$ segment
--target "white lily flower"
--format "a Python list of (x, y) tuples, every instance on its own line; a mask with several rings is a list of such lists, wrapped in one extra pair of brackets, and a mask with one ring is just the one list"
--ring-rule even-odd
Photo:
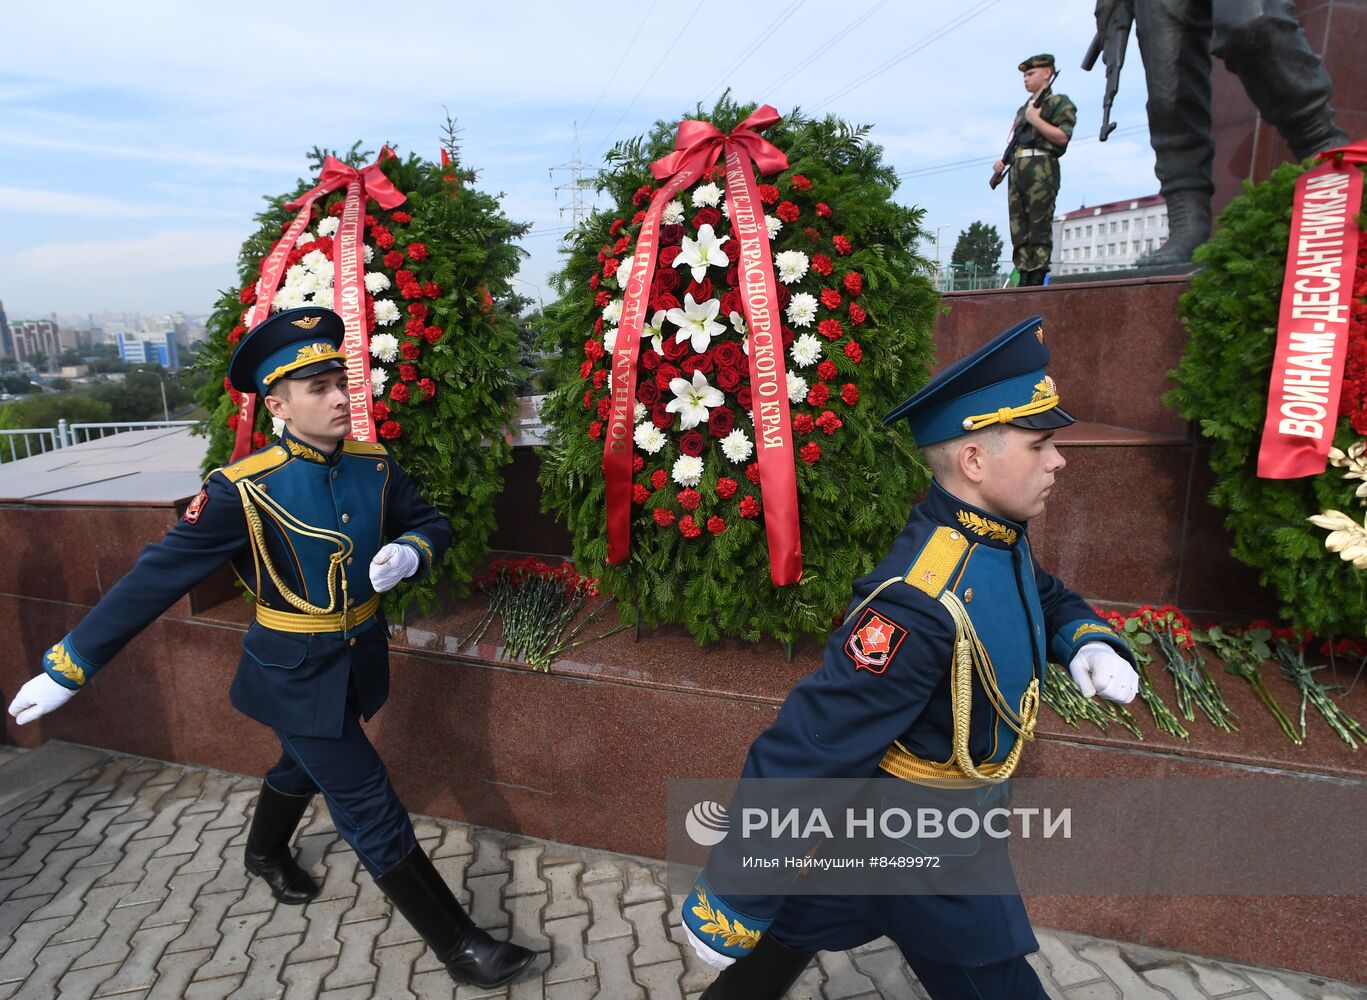
[(676, 342), (690, 341), (693, 351), (700, 354), (706, 351), (712, 338), (725, 332), (725, 327), (714, 320), (719, 313), (720, 303), (718, 299), (710, 299), (700, 304), (696, 302), (691, 294), (686, 294), (683, 309), (669, 309), (666, 318), (678, 327), (675, 337)]
[(703, 471), (703, 462), (700, 457), (681, 455), (674, 464), (672, 471), (672, 479), (681, 486), (690, 488), (697, 486), (701, 479)]
[(739, 464), (747, 461), (753, 452), (753, 445), (743, 430), (735, 428), (721, 440), (721, 446), (724, 456), (734, 464)]
[(744, 353), (748, 356), (750, 352), (750, 347), (746, 324), (743, 316), (737, 311), (731, 311), (728, 316), (733, 328), (740, 337), (742, 346)]
[(656, 310), (650, 321), (649, 326), (653, 331), (651, 335), (652, 347), (657, 354), (663, 354), (663, 325), (667, 318), (667, 310)]
[(681, 417), (681, 426), (683, 430), (688, 430), (708, 420), (710, 407), (723, 405), (725, 395), (718, 389), (710, 385), (705, 375), (699, 371), (695, 371), (690, 381), (681, 377), (672, 379), (669, 387), (676, 397), (666, 405), (667, 412), (678, 412)]
[(722, 244), (729, 240), (729, 236), (716, 237), (713, 227), (709, 224), (705, 224), (699, 228), (697, 240), (684, 235), (681, 242), (681, 251), (675, 261), (674, 267), (689, 266), (694, 281), (702, 281), (706, 276), (708, 267), (720, 267), (724, 269), (730, 266), (730, 260), (721, 249)]

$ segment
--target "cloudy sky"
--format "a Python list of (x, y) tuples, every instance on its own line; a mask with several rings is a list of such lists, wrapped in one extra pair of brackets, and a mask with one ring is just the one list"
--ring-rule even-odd
[(480, 187), (501, 194), (509, 216), (533, 224), (522, 274), (527, 295), (553, 297), (547, 282), (568, 220), (567, 172), (550, 170), (573, 159), (577, 129), (581, 160), (595, 167), (611, 144), (715, 99), (728, 84), (737, 97), (867, 123), (904, 179), (898, 199), (926, 210), (926, 228), (947, 260), (959, 231), (980, 218), (1007, 234), (1004, 188), (991, 192), (986, 183), (1023, 93), (1017, 62), (1041, 50), (1055, 53), (1063, 73), (1058, 85), (1080, 108), (1075, 142), (1064, 161), (1059, 211), (1157, 191), (1144, 121), (1142, 68), (1133, 41), (1114, 115), (1121, 130), (1103, 145), (1096, 141), (1104, 76), (1078, 67), (1093, 32), (1091, 0), (960, 0), (775, 0), (651, 0), (605, 5), (526, 0), (487, 4), (335, 2), (315, 9), (250, 2), (222, 5), (50, 1), (7, 9), (5, 62), (0, 69), (0, 297), (11, 317), (117, 311), (206, 313), (218, 288), (234, 283), (236, 253), (265, 194), (283, 192), (305, 173), (308, 148), (392, 145), (436, 157), (446, 108), (462, 128), (464, 163), (480, 171)]

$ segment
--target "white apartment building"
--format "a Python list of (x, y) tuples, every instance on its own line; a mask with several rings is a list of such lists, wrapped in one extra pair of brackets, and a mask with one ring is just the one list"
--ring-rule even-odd
[(1161, 194), (1134, 198), (1074, 210), (1054, 219), (1051, 273), (1057, 275), (1112, 271), (1132, 267), (1141, 256), (1164, 245), (1168, 235), (1166, 205)]

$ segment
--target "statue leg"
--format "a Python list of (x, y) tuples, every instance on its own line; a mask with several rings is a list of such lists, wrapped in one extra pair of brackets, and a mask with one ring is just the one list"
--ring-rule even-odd
[(1215, 0), (1213, 52), (1236, 74), (1261, 115), (1280, 132), (1298, 160), (1347, 142), (1347, 135), (1336, 126), (1330, 101), (1333, 89), (1331, 79), (1319, 56), (1312, 49), (1295, 16), (1294, 4), (1288, 0)]

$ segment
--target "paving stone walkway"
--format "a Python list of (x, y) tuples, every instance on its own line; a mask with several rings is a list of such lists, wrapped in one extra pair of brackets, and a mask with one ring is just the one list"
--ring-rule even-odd
[[(240, 859), (259, 779), (49, 743), (30, 753), (0, 746), (0, 1000), (109, 997), (164, 1000), (315, 998), (338, 1000), (499, 997), (511, 1000), (694, 1000), (712, 976), (682, 943), (677, 897), (669, 897), (661, 864), (431, 819), (415, 819), (419, 839), (479, 923), (538, 951), (530, 976), (497, 992), (454, 986), (405, 921), (395, 915), (333, 828), (324, 807), (312, 807), (299, 837), (303, 865), (324, 878), (321, 897), (304, 907), (277, 906), (260, 880), (247, 878)], [(1205, 1000), (1367, 1000), (1367, 989), (1277, 970), (1254, 968), (1066, 933), (1036, 930), (1043, 950), (1031, 960), (1056, 1000)], [(825, 953), (789, 995), (796, 1000), (924, 998), (896, 949), (885, 939), (849, 953)]]

